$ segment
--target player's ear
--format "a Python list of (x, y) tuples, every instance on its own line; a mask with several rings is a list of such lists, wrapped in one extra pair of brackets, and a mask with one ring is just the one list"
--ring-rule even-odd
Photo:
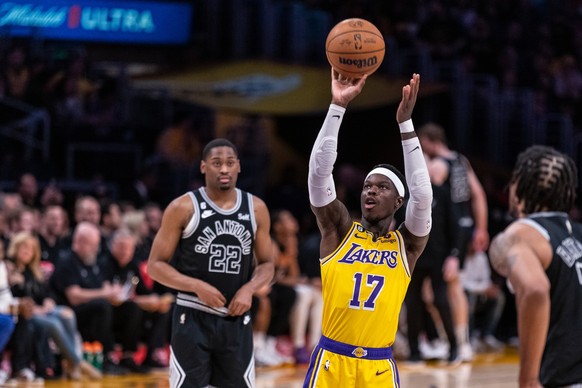
[[(206, 164), (204, 160), (201, 160), (200, 165), (200, 172), (203, 174), (205, 174), (206, 166)], [(240, 170), (240, 167), (239, 168)]]
[(401, 196), (398, 196), (395, 201), (395, 211), (399, 209), (404, 204), (405, 198)]

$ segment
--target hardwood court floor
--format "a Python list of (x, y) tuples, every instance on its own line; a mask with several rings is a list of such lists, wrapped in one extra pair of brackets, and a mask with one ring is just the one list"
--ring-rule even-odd
[[(512, 388), (517, 386), (518, 362), (516, 350), (508, 348), (505, 352), (497, 354), (478, 354), (472, 363), (466, 363), (456, 367), (445, 367), (432, 362), (423, 367), (409, 367), (402, 361), (398, 362), (402, 388)], [(145, 388), (169, 388), (167, 372), (160, 371), (145, 375), (132, 375), (121, 377), (108, 377), (98, 382), (83, 381), (79, 382), (71, 382), (64, 380), (50, 381), (45, 383), (45, 387), (74, 388), (122, 388), (126, 387)], [(257, 371), (257, 388), (301, 388), (306, 367), (283, 367), (265, 369), (260, 367)]]

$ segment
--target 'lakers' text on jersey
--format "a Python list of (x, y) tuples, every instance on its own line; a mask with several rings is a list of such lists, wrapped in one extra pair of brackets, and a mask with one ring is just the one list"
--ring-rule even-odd
[(253, 248), (256, 225), (253, 208), (252, 195), (237, 189), (237, 200), (235, 205), (232, 209), (226, 210), (222, 209), (212, 202), (207, 195), (203, 187), (188, 194), (192, 200), (194, 208), (194, 215), (184, 230), (173, 260), (176, 269), (183, 274), (205, 281), (220, 290), (229, 302), (240, 287), (249, 281), (253, 268)]
[(338, 248), (330, 255), (321, 259), (324, 304), (322, 331), (324, 336), (343, 343), (366, 347), (390, 347), (395, 339), (400, 309), (410, 281), (410, 274), (401, 234), (397, 231), (392, 231), (387, 235), (374, 240), (372, 234), (366, 231), (360, 223), (354, 222), (350, 230)]

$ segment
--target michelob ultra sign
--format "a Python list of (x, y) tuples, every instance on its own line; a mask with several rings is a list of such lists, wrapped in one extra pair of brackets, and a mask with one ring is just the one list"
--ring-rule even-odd
[(91, 1), (35, 0), (21, 0), (7, 1), (1, 0), (0, 5), (0, 33), (8, 34), (12, 36), (33, 36), (46, 39), (104, 42), (160, 44), (183, 44), (189, 40), (192, 16), (192, 5), (187, 3), (120, 1), (97, 0)]

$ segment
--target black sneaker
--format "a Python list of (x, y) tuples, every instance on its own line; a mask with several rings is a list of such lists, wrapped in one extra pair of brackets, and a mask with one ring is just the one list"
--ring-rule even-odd
[(134, 359), (130, 357), (125, 357), (127, 358), (122, 358), (119, 365), (129, 370), (130, 372), (140, 374), (146, 374), (150, 372), (151, 368), (145, 365), (139, 365), (135, 363)]
[(448, 359), (447, 360), (447, 366), (451, 367), (455, 367), (460, 365), (462, 363), (462, 359), (458, 352), (459, 351), (455, 348), (451, 348)]
[(104, 361), (102, 369), (103, 374), (105, 375), (120, 376), (129, 374), (129, 370), (126, 368), (116, 364), (111, 361)]

